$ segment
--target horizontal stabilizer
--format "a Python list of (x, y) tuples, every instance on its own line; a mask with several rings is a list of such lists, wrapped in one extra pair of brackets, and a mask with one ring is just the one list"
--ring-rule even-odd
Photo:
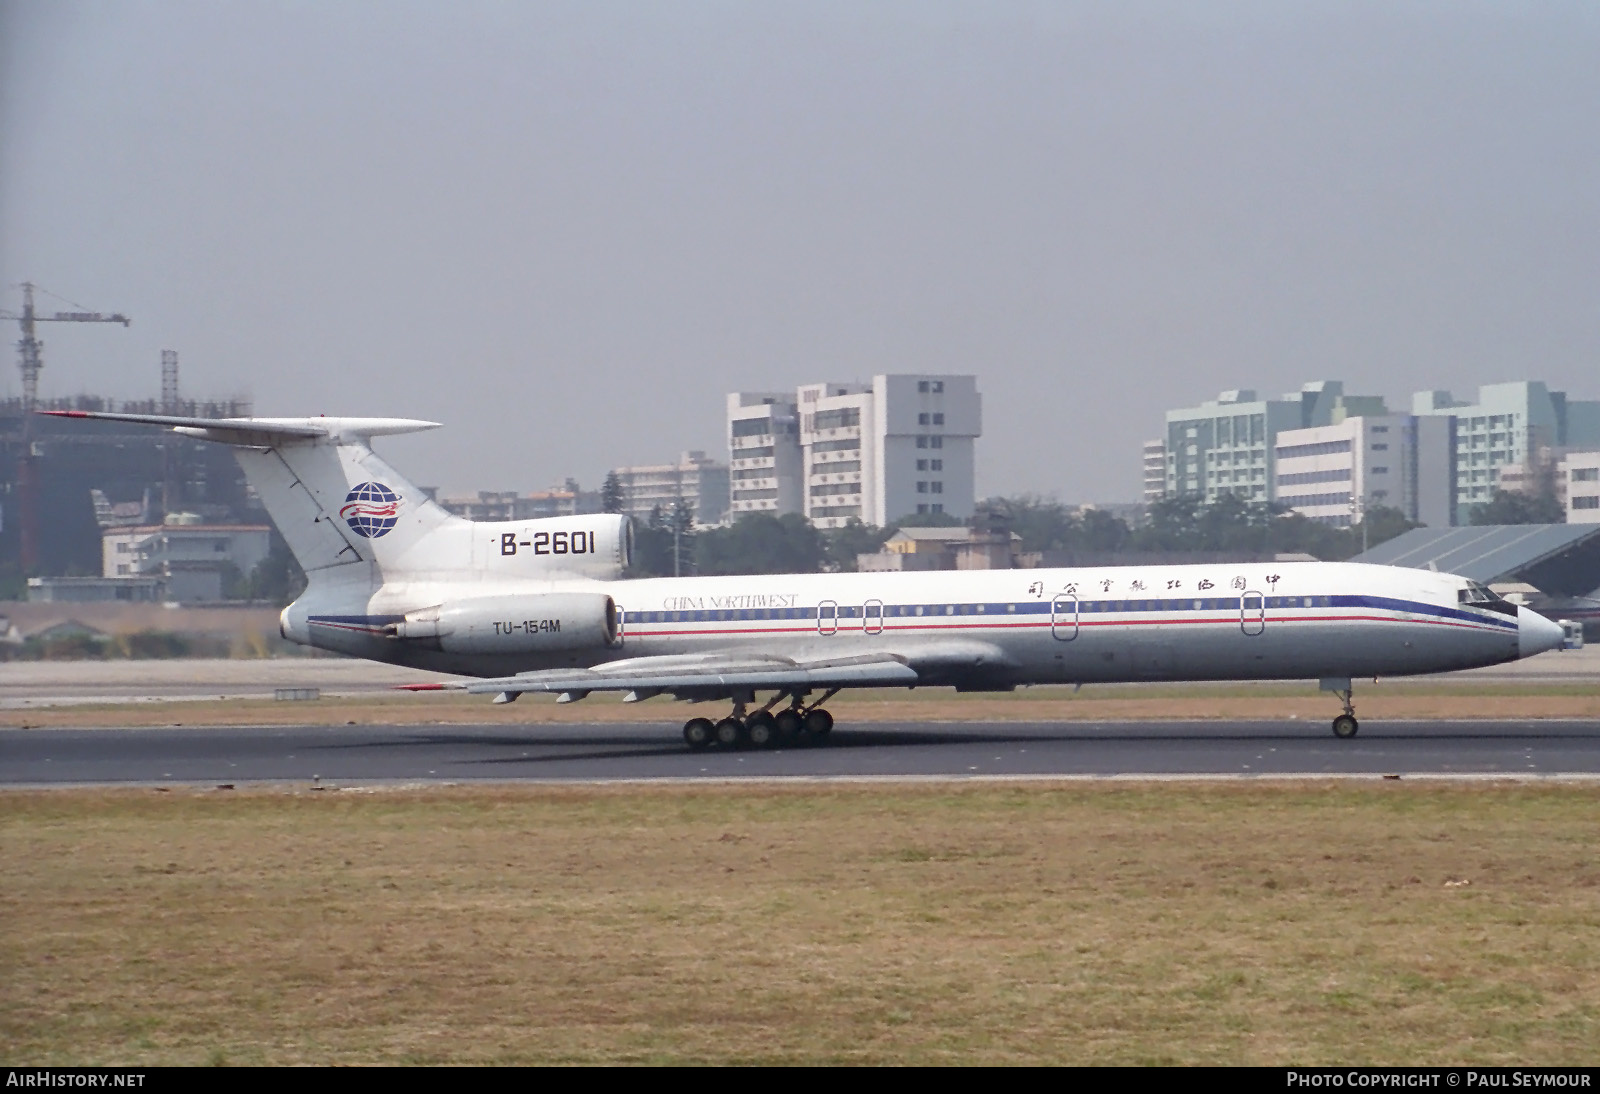
[(279, 418), (232, 418), (224, 419), (68, 410), (37, 412), (56, 417), (115, 421), (169, 428), (185, 435), (216, 442), (253, 447), (268, 447), (294, 440), (328, 438), (343, 443), (364, 443), (374, 436), (401, 434), (437, 428), (439, 423), (412, 419), (333, 417)]

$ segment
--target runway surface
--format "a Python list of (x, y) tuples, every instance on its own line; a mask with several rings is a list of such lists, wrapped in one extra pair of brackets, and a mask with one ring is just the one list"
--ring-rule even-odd
[(775, 751), (689, 751), (674, 725), (397, 726), (0, 730), (0, 785), (310, 782), (338, 785), (419, 781), (676, 779), (766, 777), (933, 777), (1181, 775), (1600, 775), (1600, 721), (1454, 722), (1365, 722), (1356, 740), (1337, 740), (1325, 725), (1251, 722), (878, 724), (839, 727), (826, 745)]

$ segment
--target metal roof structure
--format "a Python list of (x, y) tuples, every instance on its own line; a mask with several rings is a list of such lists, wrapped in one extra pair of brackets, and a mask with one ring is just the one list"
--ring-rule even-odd
[(1351, 561), (1426, 569), (1461, 575), (1487, 584), (1511, 581), (1524, 582), (1552, 595), (1581, 596), (1600, 586), (1600, 524), (1506, 525), (1414, 529), (1357, 556)]

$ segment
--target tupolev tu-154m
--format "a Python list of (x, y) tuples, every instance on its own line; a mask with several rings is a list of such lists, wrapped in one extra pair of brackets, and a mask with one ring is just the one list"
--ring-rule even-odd
[(229, 445), (307, 577), (307, 589), (281, 613), (281, 632), (294, 642), (362, 658), (469, 677), (411, 690), (460, 689), (509, 702), (526, 692), (554, 693), (568, 703), (600, 691), (732, 703), (727, 717), (688, 719), (682, 733), (691, 748), (764, 746), (826, 738), (834, 723), (824, 704), (842, 689), (950, 686), (962, 691), (1006, 691), (1021, 685), (1117, 682), (1316, 679), (1344, 703), (1331, 728), (1342, 739), (1357, 734), (1352, 679), (1434, 673), (1513, 661), (1562, 646), (1561, 627), (1465, 578), (1429, 571), (1347, 563), (1258, 563), (1017, 570), (628, 578), (632, 529), (626, 516), (608, 514), (478, 523), (448, 513), (372, 451), (371, 438), (435, 428), (436, 422), (378, 418), (198, 418), (50, 410), (56, 416), (142, 423)]

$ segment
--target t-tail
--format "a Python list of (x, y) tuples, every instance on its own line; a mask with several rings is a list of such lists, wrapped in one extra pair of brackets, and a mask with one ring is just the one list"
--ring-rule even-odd
[[(506, 522), (474, 522), (452, 515), (372, 450), (371, 438), (434, 429), (439, 423), (406, 419), (333, 417), (217, 419), (77, 411), (45, 411), (54, 416), (122, 421), (166, 427), (186, 436), (231, 445), (245, 475), (308, 578), (304, 600), (327, 603), (336, 599), (359, 612), (387, 586), (472, 585), (486, 577), (491, 557), (499, 563), (507, 553), (519, 555), (530, 580), (570, 577), (615, 578), (629, 565), (630, 534), (626, 517), (602, 514)], [(303, 614), (290, 607), (286, 620)]]

